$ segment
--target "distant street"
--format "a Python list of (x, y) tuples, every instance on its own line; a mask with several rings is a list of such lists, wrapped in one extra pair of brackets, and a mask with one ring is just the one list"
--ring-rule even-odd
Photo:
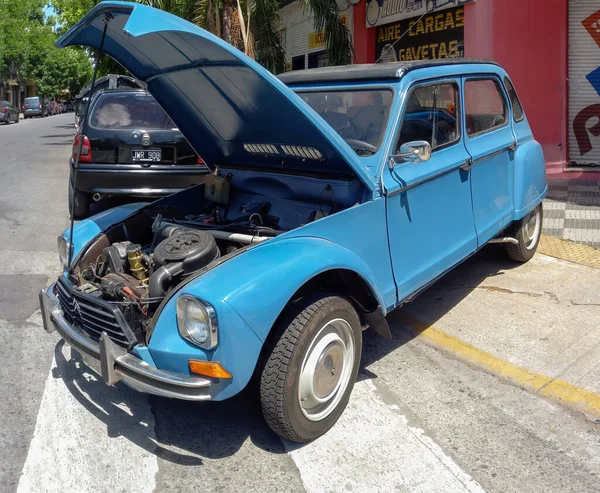
[[(56, 335), (42, 331), (37, 293), (60, 274), (56, 237), (68, 224), (67, 200), (68, 164), (74, 134), (73, 113), (0, 126), (0, 487), (0, 493), (75, 492), (304, 492), (598, 492), (600, 453), (598, 422), (582, 411), (586, 404), (570, 385), (585, 389), (588, 404), (600, 389), (597, 366), (600, 356), (600, 284), (598, 270), (538, 255), (527, 266), (516, 266), (500, 258), (497, 249), (485, 249), (427, 291), (421, 298), (388, 316), (395, 340), (389, 341), (364, 332), (363, 364), (349, 405), (339, 422), (326, 435), (305, 447), (282, 442), (263, 422), (257, 400), (247, 392), (223, 403), (189, 403), (138, 394), (119, 383), (116, 388), (106, 387)], [(541, 375), (549, 377), (542, 386), (529, 385)], [(559, 380), (568, 384), (558, 389), (552, 384)]]

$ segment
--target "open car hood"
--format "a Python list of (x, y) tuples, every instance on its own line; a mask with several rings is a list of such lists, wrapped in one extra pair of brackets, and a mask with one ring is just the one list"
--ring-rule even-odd
[(335, 131), (326, 123), (297, 95), (263, 67), (226, 42), (204, 30), (174, 15), (140, 4), (125, 2), (102, 2), (95, 7), (56, 42), (56, 47), (81, 45), (99, 48), (105, 23), (108, 22), (103, 51), (117, 61), (134, 76), (146, 83), (150, 92), (178, 127), (197, 153), (210, 165), (260, 167), (299, 172), (356, 175), (371, 189), (375, 188), (374, 176), (360, 163), (360, 159)]

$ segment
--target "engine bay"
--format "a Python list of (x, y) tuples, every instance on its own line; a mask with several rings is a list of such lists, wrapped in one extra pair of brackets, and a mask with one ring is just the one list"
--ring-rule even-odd
[(230, 173), (223, 177), (217, 174), (208, 176), (205, 183), (160, 200), (144, 208), (100, 235), (81, 257), (70, 278), (76, 289), (118, 307), (131, 329), (142, 339), (147, 325), (160, 304), (177, 285), (228, 255), (265, 241), (348, 207), (347, 193), (339, 193), (341, 200), (336, 200), (334, 186), (321, 182), (312, 186), (298, 187), (299, 192), (277, 180), (268, 183), (269, 195), (264, 194), (265, 181), (238, 180), (237, 184)]

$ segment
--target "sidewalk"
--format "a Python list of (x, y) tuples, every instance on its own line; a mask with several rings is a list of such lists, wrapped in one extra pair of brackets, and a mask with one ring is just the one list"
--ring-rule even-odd
[(388, 317), (392, 330), (410, 330), (420, 340), (441, 350), (448, 355), (544, 397), (560, 402), (569, 408), (583, 412), (591, 421), (600, 420), (600, 273), (598, 269), (556, 259), (538, 253), (530, 262), (519, 266), (507, 261), (492, 248), (487, 248), (451, 272), (416, 299)]
[(600, 181), (566, 180), (549, 181), (549, 192), (544, 204), (544, 212), (543, 233), (552, 236), (587, 245), (600, 251)]

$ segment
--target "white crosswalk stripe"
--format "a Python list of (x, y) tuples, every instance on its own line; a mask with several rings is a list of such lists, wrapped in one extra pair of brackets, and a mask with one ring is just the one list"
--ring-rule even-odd
[(407, 419), (395, 409), (385, 404), (377, 394), (376, 389), (370, 380), (356, 383), (347, 409), (333, 428), (318, 440), (300, 448), (290, 443), (286, 445), (299, 470), (308, 493), (319, 493), (345, 491), (360, 492), (482, 492), (481, 487), (435, 444), (422, 430), (408, 425)]
[[(152, 493), (155, 485), (155, 475), (158, 471), (157, 458), (151, 453), (154, 446), (154, 418), (146, 398), (126, 398), (133, 392), (123, 386), (116, 389), (107, 387), (82, 364), (79, 357), (71, 358), (70, 348), (65, 345), (54, 360), (46, 384), (33, 437), (18, 487), (17, 493), (102, 492)], [(138, 405), (135, 409), (128, 409), (122, 401)]]

